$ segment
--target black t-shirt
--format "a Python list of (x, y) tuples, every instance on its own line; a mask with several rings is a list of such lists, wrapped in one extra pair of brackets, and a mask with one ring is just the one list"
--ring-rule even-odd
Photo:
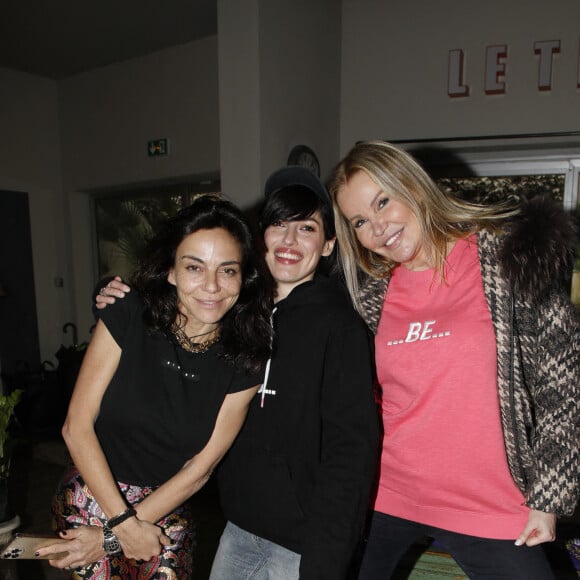
[(149, 333), (143, 321), (143, 303), (134, 290), (121, 300), (101, 311), (99, 315), (122, 350), (119, 365), (103, 397), (100, 412), (95, 425), (96, 433), (114, 476), (118, 481), (143, 486), (156, 486), (165, 482), (206, 445), (212, 433), (218, 412), (227, 394), (244, 390), (261, 382), (262, 376), (246, 374), (221, 357), (222, 348), (219, 342), (210, 347), (206, 353), (195, 354), (187, 352), (167, 336)]

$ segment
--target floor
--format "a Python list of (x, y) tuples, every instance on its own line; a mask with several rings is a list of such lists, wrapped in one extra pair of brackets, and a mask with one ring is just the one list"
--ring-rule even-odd
[[(65, 447), (59, 439), (55, 436), (47, 438), (26, 438), (19, 444), (13, 462), (12, 495), (15, 511), (22, 521), (18, 531), (26, 533), (50, 533), (50, 502), (54, 489), (68, 458)], [(207, 580), (213, 556), (224, 522), (220, 512), (215, 484), (211, 483), (196, 496), (194, 504), (199, 524), (198, 547), (194, 580)], [(453, 579), (458, 580), (466, 578), (451, 558), (446, 554), (419, 544), (407, 554), (394, 576), (395, 580), (416, 580), (428, 578), (435, 580)], [(46, 562), (34, 560), (16, 562), (0, 561), (0, 580), (64, 580), (68, 575), (50, 567)], [(577, 580), (580, 576), (575, 570), (563, 543), (550, 545), (550, 556), (557, 571), (557, 580)], [(561, 538), (580, 537), (580, 516), (560, 524), (559, 534)]]

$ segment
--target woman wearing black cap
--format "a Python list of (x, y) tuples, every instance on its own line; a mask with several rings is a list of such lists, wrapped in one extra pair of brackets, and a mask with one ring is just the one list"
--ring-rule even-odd
[(367, 330), (336, 282), (319, 272), (333, 256), (335, 242), (332, 209), (326, 189), (308, 169), (288, 167), (275, 172), (266, 183), (266, 202), (261, 221), (267, 264), (276, 284), (273, 357), (264, 384), (251, 404), (246, 423), (218, 473), (222, 508), (228, 521), (214, 563), (210, 580), (253, 579), (338, 579), (344, 578), (361, 530), (377, 458), (378, 422), (372, 391), (372, 368)]
[[(253, 579), (258, 580), (338, 580), (345, 578), (361, 532), (377, 460), (379, 432), (377, 411), (372, 391), (373, 371), (367, 329), (336, 282), (320, 272), (333, 260), (335, 237), (331, 201), (325, 188), (309, 169), (288, 166), (275, 172), (266, 182), (266, 199), (261, 221), (267, 264), (276, 284), (273, 355), (262, 387), (252, 402), (243, 428), (218, 471), (218, 478), (223, 512), (228, 521), (213, 565), (211, 580)], [(98, 301), (111, 301), (103, 296)]]

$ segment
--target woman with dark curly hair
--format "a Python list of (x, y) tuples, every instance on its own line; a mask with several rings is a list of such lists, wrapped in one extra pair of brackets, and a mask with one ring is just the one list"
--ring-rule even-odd
[[(53, 509), (60, 535), (70, 540), (67, 557), (50, 562), (57, 568), (74, 569), (73, 578), (190, 578), (192, 571), (193, 521), (187, 500), (202, 487), (241, 429), (250, 402), (262, 379), (262, 369), (271, 352), (270, 299), (257, 267), (251, 232), (240, 211), (233, 204), (214, 195), (204, 195), (167, 222), (152, 241), (132, 281), (133, 293), (102, 313), (79, 374), (62, 433), (74, 463), (67, 469), (56, 494)], [(62, 544), (40, 550), (43, 557), (63, 550)]]

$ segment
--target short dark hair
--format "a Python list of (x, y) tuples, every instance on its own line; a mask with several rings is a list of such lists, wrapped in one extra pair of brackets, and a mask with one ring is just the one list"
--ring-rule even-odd
[[(332, 202), (328, 190), (314, 173), (306, 167), (295, 165), (289, 165), (280, 168), (271, 174), (266, 181), (264, 189), (266, 201), (263, 211), (262, 228), (263, 230), (276, 221), (294, 221), (309, 218), (318, 210), (322, 217), (326, 241), (335, 237), (335, 231)], [(275, 215), (265, 216), (266, 213)]]
[(312, 190), (303, 185), (289, 185), (271, 193), (264, 204), (261, 216), (261, 229), (263, 233), (267, 227), (278, 221), (296, 221), (308, 219), (318, 211), (321, 216), (326, 240), (334, 238), (335, 234), (334, 220), (332, 206), (323, 202)]
[[(334, 219), (332, 207), (324, 202), (321, 198), (310, 189), (302, 185), (289, 185), (273, 192), (268, 196), (262, 210), (260, 224), (262, 239), (266, 228), (279, 221), (298, 221), (310, 218), (318, 211), (322, 219), (324, 234), (326, 240), (334, 239), (335, 235)], [(336, 245), (330, 255), (322, 257), (316, 271), (327, 275), (334, 274), (337, 270), (337, 251)]]

